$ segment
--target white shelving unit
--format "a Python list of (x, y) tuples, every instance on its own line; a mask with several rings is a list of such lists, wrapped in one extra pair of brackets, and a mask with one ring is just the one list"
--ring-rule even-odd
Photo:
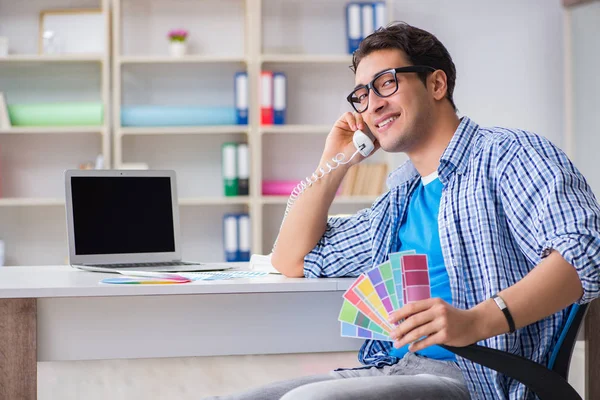
[(29, 54), (15, 55), (14, 54), (4, 58), (0, 58), (0, 63), (9, 63), (38, 62), (48, 63), (49, 62), (71, 63), (90, 62), (105, 62), (107, 58), (100, 55), (92, 54), (87, 55), (83, 54), (74, 55), (70, 54), (58, 55)]
[[(100, 126), (29, 127), (16, 127), (0, 130), (0, 178), (1, 182), (0, 213), (0, 239), (5, 242), (5, 265), (65, 264), (67, 253), (63, 170), (77, 168), (82, 163), (95, 161), (97, 155), (102, 154), (106, 167), (111, 165), (110, 120), (110, 21), (109, 0), (31, 0), (26, 2), (0, 1), (0, 34), (9, 38), (9, 57), (0, 58), (0, 91), (4, 92), (9, 104), (22, 103), (76, 101), (96, 101), (102, 103), (104, 124)], [(62, 9), (102, 9), (107, 47), (103, 54), (60, 54), (46, 55), (38, 54), (40, 11)]]
[[(244, 40), (248, 17), (244, 0), (222, 2), (211, 0), (194, 1), (178, 0), (113, 0), (113, 98), (114, 166), (119, 169), (127, 162), (144, 162), (154, 169), (174, 169), (177, 173), (183, 247), (185, 259), (200, 259), (204, 261), (223, 261), (224, 255), (222, 248), (222, 215), (229, 212), (249, 212), (253, 201), (251, 196), (225, 197), (222, 193), (221, 166), (221, 143), (232, 141), (251, 143), (249, 125), (140, 127), (121, 126), (121, 110), (128, 105), (205, 105), (234, 106), (233, 80), (235, 72), (247, 69), (247, 49)], [(172, 29), (187, 29), (190, 34), (188, 41), (189, 53), (179, 58), (168, 54), (167, 32)]]
[[(177, 171), (184, 254), (186, 258), (220, 262), (223, 258), (221, 216), (229, 212), (249, 212), (252, 223), (252, 252), (269, 253), (288, 198), (279, 196), (261, 196), (262, 179), (300, 180), (313, 171), (319, 159), (325, 139), (334, 121), (349, 108), (344, 98), (354, 83), (353, 73), (347, 68), (353, 59), (346, 51), (345, 26), (345, 0), (318, 1), (278, 0), (100, 0), (81, 0), (76, 4), (62, 0), (34, 0), (16, 5), (0, 0), (10, 7), (31, 16), (46, 8), (102, 8), (105, 12), (112, 51), (103, 55), (52, 56), (35, 54), (33, 41), (0, 61), (0, 68), (47, 68), (53, 71), (63, 69), (75, 74), (96, 68), (101, 76), (99, 92), (107, 114), (104, 127), (20, 128), (0, 131), (0, 141), (36, 140), (36, 148), (48, 147), (52, 150), (58, 142), (67, 141), (67, 147), (59, 152), (63, 155), (74, 153), (81, 158), (90, 146), (88, 142), (96, 140), (110, 166), (119, 169), (124, 163), (143, 162), (156, 169), (173, 169)], [(249, 72), (249, 125), (146, 127), (121, 126), (121, 110), (128, 105), (233, 105), (233, 73), (243, 70)], [(24, 191), (18, 197), (0, 198), (0, 216), (14, 208), (21, 215), (40, 215), (30, 211), (52, 207), (58, 216), (42, 222), (28, 216), (26, 225), (12, 240), (6, 229), (2, 237), (7, 243), (7, 263), (30, 264), (36, 259), (48, 261), (47, 255), (31, 248), (32, 257), (11, 257), (11, 246), (19, 237), (30, 244), (14, 246), (16, 252), (30, 247), (51, 248), (57, 263), (64, 263), (65, 243), (62, 180), (49, 193)], [(220, 146), (229, 141), (248, 142), (251, 156), (251, 184), (249, 196), (224, 197), (222, 193)], [(288, 78), (288, 125), (260, 126), (259, 79), (261, 70), (284, 71)], [(168, 55), (167, 31), (178, 28), (189, 29), (189, 53), (180, 58)], [(369, 205), (375, 198), (370, 196), (337, 197), (332, 207), (332, 213), (351, 213)], [(24, 187), (34, 188), (47, 177), (27, 176), (27, 167), (15, 166), (29, 181)], [(61, 241), (45, 238), (56, 230), (56, 221), (60, 221)], [(388, 0), (388, 19), (392, 20), (393, 0)], [(41, 235), (41, 246), (27, 239)], [(22, 146), (28, 152), (31, 146)]]
[[(262, 70), (283, 71), (287, 78), (287, 125), (259, 126), (259, 109), (255, 107), (252, 131), (257, 133), (252, 150), (255, 160), (253, 174), (256, 192), (260, 192), (260, 182), (264, 179), (300, 180), (312, 173), (318, 164), (326, 137), (336, 119), (344, 112), (350, 110), (345, 97), (354, 85), (354, 75), (348, 67), (352, 64), (352, 57), (346, 52), (345, 19), (345, 0), (333, 0), (325, 2), (294, 0), (262, 0), (253, 3), (261, 9), (255, 12), (257, 28), (252, 33), (259, 34), (258, 53), (258, 74)], [(284, 196), (256, 196), (257, 212), (253, 219), (255, 238), (255, 250), (263, 254), (269, 253), (278, 231), (288, 198)], [(332, 206), (330, 214), (350, 214), (369, 206), (377, 198), (370, 196), (337, 196)], [(388, 21), (392, 21), (393, 1), (387, 0)], [(375, 160), (391, 163), (392, 159), (382, 154), (376, 154)], [(258, 99), (258, 91), (253, 98)]]

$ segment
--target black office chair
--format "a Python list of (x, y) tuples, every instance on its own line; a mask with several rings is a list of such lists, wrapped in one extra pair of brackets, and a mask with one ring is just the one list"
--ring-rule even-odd
[(582, 323), (590, 303), (582, 305), (572, 305), (566, 324), (554, 349), (547, 367), (525, 358), (506, 352), (474, 344), (465, 347), (441, 346), (451, 352), (476, 363), (499, 372), (524, 384), (542, 400), (581, 400), (580, 396), (567, 382), (572, 352)]

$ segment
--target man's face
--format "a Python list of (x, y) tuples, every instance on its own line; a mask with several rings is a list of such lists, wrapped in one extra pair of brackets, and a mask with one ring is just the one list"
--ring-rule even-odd
[[(367, 110), (361, 114), (363, 118), (383, 149), (389, 152), (409, 152), (425, 140), (429, 133), (429, 128), (432, 122), (433, 104), (433, 97), (429, 94), (427, 89), (416, 73), (397, 73), (398, 90), (389, 97), (383, 98), (376, 95), (372, 89), (369, 93), (369, 104)], [(393, 68), (403, 67), (411, 65), (407, 60), (403, 52), (395, 49), (387, 49), (373, 52), (361, 60), (356, 70), (355, 80), (356, 84), (368, 84), (379, 72)]]

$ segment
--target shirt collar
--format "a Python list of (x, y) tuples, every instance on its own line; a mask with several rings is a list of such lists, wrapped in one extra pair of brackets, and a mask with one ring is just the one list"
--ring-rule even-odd
[(473, 147), (472, 142), (475, 134), (480, 127), (466, 116), (461, 118), (460, 123), (455, 132), (450, 142), (440, 158), (440, 165), (437, 170), (441, 178), (447, 178), (450, 173), (454, 170), (459, 174), (463, 174), (468, 165), (470, 154)]
[[(470, 154), (472, 147), (471, 143), (475, 133), (480, 127), (466, 116), (461, 118), (460, 123), (455, 132), (449, 144), (440, 158), (440, 165), (438, 168), (438, 173), (441, 181), (445, 184), (450, 173), (455, 170), (459, 174), (463, 173), (467, 167)], [(408, 160), (390, 174), (385, 182), (389, 189), (400, 186), (414, 179), (419, 176), (418, 172), (410, 160)]]

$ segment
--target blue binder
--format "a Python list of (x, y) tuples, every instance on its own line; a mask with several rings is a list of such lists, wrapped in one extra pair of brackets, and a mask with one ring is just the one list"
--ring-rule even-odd
[(223, 217), (223, 244), (225, 259), (228, 262), (233, 262), (238, 260), (239, 241), (238, 238), (238, 223), (237, 214), (225, 214)]
[(348, 46), (348, 53), (353, 54), (358, 48), (361, 41), (361, 3), (351, 2), (346, 5), (346, 31)]
[(385, 2), (380, 1), (373, 3), (374, 11), (374, 29), (376, 30), (387, 25), (387, 13), (386, 6)]
[(239, 72), (235, 74), (234, 88), (235, 94), (236, 124), (240, 125), (248, 125), (248, 77), (247, 72)]
[(238, 239), (238, 246), (237, 261), (249, 261), (251, 253), (251, 228), (250, 219), (248, 214), (239, 214), (237, 217)]
[(361, 41), (374, 32), (375, 16), (375, 9), (373, 3), (361, 3)]
[(273, 120), (274, 124), (281, 125), (285, 124), (286, 122), (287, 94), (286, 96), (287, 88), (287, 79), (285, 74), (281, 72), (275, 72), (273, 75), (273, 107), (274, 113)]

